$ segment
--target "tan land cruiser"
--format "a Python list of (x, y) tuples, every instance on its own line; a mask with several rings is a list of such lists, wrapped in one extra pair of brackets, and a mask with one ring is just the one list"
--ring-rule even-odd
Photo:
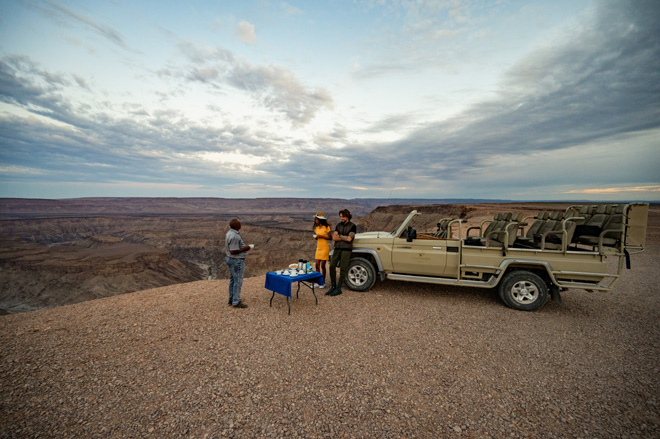
[[(374, 285), (376, 278), (439, 284), (487, 288), (497, 288), (502, 301), (512, 309), (532, 311), (540, 308), (547, 302), (549, 294), (556, 301), (561, 302), (560, 292), (573, 288), (609, 291), (620, 277), (625, 262), (630, 269), (630, 255), (644, 250), (649, 205), (645, 203), (571, 206), (564, 212), (540, 212), (537, 216), (524, 218), (522, 214), (500, 213), (477, 227), (470, 227), (463, 238), (464, 219), (444, 218), (437, 223), (437, 230), (423, 233), (415, 229), (415, 218), (421, 214), (414, 209), (394, 232), (361, 232), (355, 236), (346, 284), (353, 291), (367, 291)], [(608, 258), (618, 258), (618, 264), (608, 272)]]

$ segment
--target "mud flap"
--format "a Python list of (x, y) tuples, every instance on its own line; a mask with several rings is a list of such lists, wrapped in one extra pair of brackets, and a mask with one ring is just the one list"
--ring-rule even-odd
[(549, 289), (552, 301), (557, 303), (560, 304), (562, 303), (561, 295), (560, 294), (560, 290), (558, 286), (553, 284)]

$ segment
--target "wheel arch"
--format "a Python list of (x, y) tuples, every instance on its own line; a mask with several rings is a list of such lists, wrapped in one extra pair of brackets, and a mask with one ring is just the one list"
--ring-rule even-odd
[(551, 265), (547, 261), (525, 260), (508, 259), (504, 261), (500, 267), (501, 271), (498, 280), (498, 285), (507, 274), (513, 271), (529, 271), (539, 276), (549, 285), (559, 285), (556, 280), (552, 272), (553, 271)]
[(375, 249), (365, 248), (359, 248), (353, 248), (351, 254), (351, 258), (361, 257), (371, 262), (374, 266), (375, 270), (379, 276), (381, 281), (383, 281), (385, 277), (385, 273), (384, 268), (382, 262), (378, 253)]

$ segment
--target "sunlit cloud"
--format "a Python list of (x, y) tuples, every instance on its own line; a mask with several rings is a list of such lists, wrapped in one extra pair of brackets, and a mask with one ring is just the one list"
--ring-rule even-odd
[(267, 159), (251, 155), (226, 152), (204, 152), (197, 155), (202, 159), (217, 163), (229, 163), (247, 166), (252, 165), (256, 165), (262, 163)]
[(624, 187), (605, 188), (585, 189), (581, 189), (566, 191), (563, 193), (570, 194), (611, 194), (616, 193), (639, 192), (660, 192), (660, 185), (652, 185), (650, 186)]

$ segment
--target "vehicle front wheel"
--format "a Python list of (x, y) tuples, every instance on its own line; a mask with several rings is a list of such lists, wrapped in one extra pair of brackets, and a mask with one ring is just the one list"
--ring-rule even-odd
[(500, 283), (499, 288), (499, 296), (507, 306), (516, 310), (531, 311), (541, 308), (548, 301), (548, 289), (546, 284), (541, 277), (529, 271), (521, 270), (518, 270), (507, 273)]
[(374, 285), (376, 278), (376, 272), (371, 262), (365, 258), (355, 257), (350, 260), (347, 275), (345, 279), (345, 282), (348, 288), (355, 291), (367, 291)]

